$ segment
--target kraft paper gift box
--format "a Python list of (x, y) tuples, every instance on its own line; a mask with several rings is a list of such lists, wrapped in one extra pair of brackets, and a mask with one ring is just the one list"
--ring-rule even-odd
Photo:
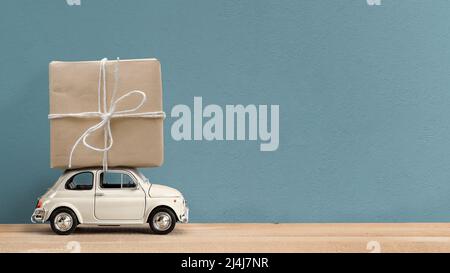
[[(49, 66), (50, 124), (51, 168), (75, 168), (97, 166), (102, 166), (105, 159), (108, 167), (126, 166), (133, 167), (152, 167), (161, 166), (163, 162), (163, 126), (161, 70), (159, 61), (155, 59), (141, 59), (137, 60), (88, 61), (78, 62), (51, 62)], [(88, 148), (81, 138), (91, 126), (104, 124), (89, 134), (85, 139), (86, 143), (98, 149), (105, 149), (111, 142), (108, 136), (107, 123), (104, 118), (112, 102), (116, 102), (116, 107), (109, 120), (112, 142), (112, 146), (106, 153)], [(138, 110), (131, 111), (143, 101), (144, 93), (147, 99)], [(102, 76), (102, 63), (104, 70), (104, 86)], [(132, 93), (118, 101), (117, 99), (129, 93)], [(117, 114), (127, 110), (126, 114), (121, 116)], [(72, 156), (70, 161), (71, 150), (73, 150)], [(106, 109), (104, 104), (106, 97)], [(75, 145), (78, 139), (79, 143)]]

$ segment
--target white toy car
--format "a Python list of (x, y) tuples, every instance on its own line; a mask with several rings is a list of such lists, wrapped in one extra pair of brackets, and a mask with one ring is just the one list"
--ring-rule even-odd
[(111, 168), (105, 174), (101, 168), (88, 168), (84, 169), (67, 170), (47, 192), (39, 199), (31, 220), (35, 223), (42, 223), (49, 221), (53, 231), (60, 235), (67, 235), (73, 232), (79, 224), (102, 225), (149, 224), (152, 231), (157, 234), (167, 234), (173, 230), (177, 221), (187, 224), (189, 210), (182, 195), (178, 190), (165, 186), (150, 183), (147, 178), (136, 169), (130, 168)]

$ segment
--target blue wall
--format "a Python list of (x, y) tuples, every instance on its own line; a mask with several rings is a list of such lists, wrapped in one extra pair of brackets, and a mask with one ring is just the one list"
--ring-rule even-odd
[(37, 197), (51, 185), (61, 171), (49, 169), (48, 62), (52, 60), (84, 60), (118, 56), (122, 58), (159, 57), (163, 66), (164, 106), (167, 113), (176, 104), (192, 105), (194, 96), (202, 96), (205, 104), (280, 104), (280, 146), (276, 152), (260, 152), (256, 142), (175, 142), (170, 135), (170, 126), (174, 120), (168, 117), (165, 130), (166, 162), (162, 168), (144, 170), (151, 180), (176, 187), (184, 193), (190, 204), (193, 222), (284, 222), (449, 221), (450, 215), (450, 2), (445, 0), (382, 0), (382, 6), (368, 6), (365, 0), (298, 0), (286, 1), (251, 0), (247, 1), (174, 0), (154, 1), (82, 0), (82, 6), (68, 6), (64, 0), (2, 0), (0, 4), (0, 153), (2, 176), (0, 183), (0, 223), (27, 223)]

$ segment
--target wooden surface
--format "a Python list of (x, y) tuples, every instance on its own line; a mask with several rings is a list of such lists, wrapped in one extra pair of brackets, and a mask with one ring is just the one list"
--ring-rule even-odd
[(402, 224), (179, 224), (171, 234), (163, 236), (150, 234), (148, 226), (118, 227), (79, 227), (72, 236), (59, 236), (54, 234), (48, 225), (0, 225), (0, 252), (450, 252), (450, 224), (438, 223), (406, 223)]

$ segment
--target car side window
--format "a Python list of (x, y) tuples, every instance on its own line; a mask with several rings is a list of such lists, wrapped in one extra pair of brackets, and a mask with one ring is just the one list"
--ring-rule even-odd
[(134, 181), (128, 174), (119, 172), (102, 172), (100, 176), (100, 185), (102, 188), (109, 189), (131, 188), (137, 187)]
[(70, 178), (67, 181), (65, 185), (65, 189), (70, 190), (91, 190), (93, 187), (93, 174), (90, 172), (82, 172), (74, 175)]

